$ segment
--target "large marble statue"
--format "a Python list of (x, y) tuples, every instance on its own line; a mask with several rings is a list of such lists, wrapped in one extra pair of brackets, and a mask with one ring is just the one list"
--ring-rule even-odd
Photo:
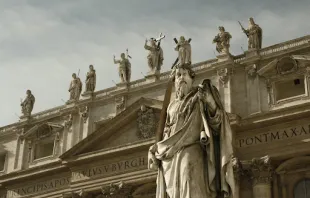
[(149, 53), (147, 57), (148, 63), (149, 69), (150, 67), (150, 72), (153, 73), (160, 72), (161, 68), (161, 67), (163, 64), (164, 57), (163, 56), (163, 51), (161, 47), (160, 46), (160, 39), (158, 42), (156, 39), (152, 38), (151, 37), (150, 42), (151, 46), (147, 45), (148, 41), (147, 39), (145, 42), (144, 48), (149, 51)]
[(239, 23), (243, 32), (245, 33), (248, 38), (248, 48), (249, 50), (254, 49), (261, 49), (262, 45), (262, 29), (258, 26), (260, 25), (255, 24), (253, 17), (249, 18), (249, 24), (248, 29), (243, 28), (243, 27), (239, 21)]
[(69, 101), (77, 101), (79, 100), (82, 89), (82, 83), (79, 77), (74, 73), (73, 72), (72, 77), (73, 78), (70, 84), (69, 90), (68, 90), (70, 93), (70, 97)]
[(195, 74), (189, 65), (178, 65), (173, 68), (172, 75), (175, 84), (176, 96), (174, 100), (168, 106), (165, 126), (162, 139), (149, 148), (149, 169), (158, 170), (156, 198), (206, 198), (231, 197), (234, 190), (233, 172), (231, 160), (233, 156), (232, 138), (232, 134), (228, 117), (221, 102), (218, 90), (212, 85), (208, 79), (204, 80), (198, 87), (193, 87), (193, 82)]
[(94, 69), (93, 65), (90, 65), (89, 67), (89, 71), (86, 76), (86, 82), (85, 80), (86, 86), (86, 91), (84, 92), (94, 92), (96, 84), (96, 71)]
[(35, 100), (35, 98), (29, 89), (28, 91), (27, 89), (26, 94), (27, 95), (23, 102), (21, 104), (22, 110), (21, 110), (24, 116), (30, 116), (34, 106)]
[(131, 74), (131, 64), (128, 58), (131, 57), (128, 54), (128, 50), (127, 53), (127, 58), (125, 54), (126, 53), (121, 53), (121, 58), (120, 60), (116, 60), (114, 55), (114, 64), (119, 64), (119, 74), (122, 83), (128, 83), (130, 82)]
[(174, 39), (177, 45), (175, 48), (176, 51), (178, 51), (178, 57), (179, 65), (186, 65), (184, 64), (190, 65), (191, 63), (191, 47), (190, 43), (191, 39), (187, 40), (186, 41), (184, 36), (181, 36), (178, 42), (176, 39)]
[(225, 28), (222, 26), (220, 26), (219, 29), (220, 32), (218, 34), (213, 40), (213, 43), (216, 43), (216, 50), (221, 54), (227, 54), (229, 53), (230, 41), (230, 40), (232, 37), (230, 33), (225, 31)]

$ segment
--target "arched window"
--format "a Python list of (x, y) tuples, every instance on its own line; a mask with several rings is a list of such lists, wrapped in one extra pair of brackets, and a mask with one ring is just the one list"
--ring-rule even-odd
[(297, 183), (297, 184), (294, 189), (294, 198), (310, 198), (310, 179), (304, 179)]

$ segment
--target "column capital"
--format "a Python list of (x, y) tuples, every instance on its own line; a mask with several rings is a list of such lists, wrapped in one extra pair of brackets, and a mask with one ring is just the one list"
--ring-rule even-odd
[(251, 163), (250, 170), (251, 168), (251, 174), (253, 182), (253, 185), (255, 185), (259, 183), (265, 184), (269, 184), (272, 180), (272, 175), (273, 177), (274, 170), (271, 164), (271, 161), (269, 156), (265, 156), (261, 158), (254, 158)]

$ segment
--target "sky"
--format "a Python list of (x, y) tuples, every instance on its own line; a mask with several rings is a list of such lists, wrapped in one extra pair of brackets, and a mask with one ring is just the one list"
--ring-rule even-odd
[(234, 0), (227, 1), (219, 0), (118, 0), (0, 0), (0, 126), (4, 126), (18, 121), (21, 114), (20, 100), (26, 96), (26, 90), (30, 89), (36, 98), (33, 113), (62, 105), (69, 99), (68, 89), (72, 73), (78, 73), (84, 83), (89, 64), (94, 64), (97, 75), (97, 84), (96, 91), (113, 86), (120, 81), (117, 66), (113, 62), (113, 54), (117, 57), (128, 48), (131, 58), (132, 72), (132, 80), (141, 79), (148, 71), (146, 57), (148, 53), (143, 47), (146, 38), (157, 37), (161, 31), (166, 37), (161, 43), (164, 53), (164, 63), (162, 71), (167, 71), (178, 55), (174, 50), (175, 45), (173, 39), (182, 35), (186, 38), (192, 38), (192, 61), (195, 63), (215, 58), (215, 45), (211, 43), (218, 30), (218, 26), (223, 26), (232, 35), (230, 52), (234, 55), (242, 54), (242, 49), (247, 49), (247, 39), (240, 29), (238, 21), (247, 27), (249, 17), (254, 17), (255, 22), (263, 28), (263, 47), (310, 34), (309, 16), (310, 0), (262, 0), (258, 1)]

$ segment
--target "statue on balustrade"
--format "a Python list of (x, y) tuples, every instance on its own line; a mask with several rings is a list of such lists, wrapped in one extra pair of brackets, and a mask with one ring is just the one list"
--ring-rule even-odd
[(161, 47), (160, 48), (160, 43), (163, 38), (165, 38), (165, 36), (161, 34), (160, 35), (158, 39), (151, 38), (150, 41), (151, 46), (147, 45), (148, 41), (147, 39), (145, 42), (144, 48), (149, 51), (149, 53), (147, 57), (148, 63), (148, 65), (150, 69), (150, 73), (159, 73), (163, 64), (164, 57), (163, 56), (163, 51)]
[(128, 50), (125, 52), (127, 52), (125, 56), (125, 53), (121, 53), (121, 58), (118, 60), (115, 59), (115, 54), (114, 57), (114, 64), (119, 64), (119, 74), (121, 81), (121, 83), (128, 83), (130, 82), (131, 74), (131, 64), (129, 60), (129, 58), (131, 58), (132, 57), (128, 55)]
[(21, 110), (24, 116), (30, 116), (34, 106), (35, 101), (35, 97), (34, 96), (31, 92), (31, 90), (27, 90), (26, 93), (26, 98), (21, 103), (21, 108), (22, 108)]
[(262, 30), (259, 25), (258, 25), (255, 23), (253, 17), (249, 18), (249, 24), (248, 29), (243, 28), (243, 27), (239, 21), (239, 23), (243, 32), (245, 33), (248, 38), (248, 48), (249, 50), (254, 49), (261, 49), (262, 45)]
[(74, 73), (73, 72), (72, 77), (73, 78), (70, 84), (69, 90), (68, 90), (70, 93), (70, 97), (69, 101), (78, 101), (80, 97), (80, 95), (82, 91), (82, 83), (79, 77)]
[[(233, 153), (232, 140), (232, 133), (227, 113), (225, 111), (218, 91), (216, 87), (212, 85), (209, 79), (205, 79), (197, 88), (193, 86), (195, 74), (190, 65), (183, 63), (190, 62), (189, 56), (186, 53), (179, 55), (182, 64), (177, 65), (172, 68), (171, 79), (174, 83), (175, 89), (175, 97), (166, 108), (166, 117), (161, 117), (160, 122), (164, 123), (164, 129), (158, 139), (157, 143), (150, 147), (149, 152), (149, 169), (158, 170), (156, 198), (208, 198), (231, 197), (234, 190), (234, 184), (232, 164)], [(168, 104), (169, 101), (164, 100), (164, 104)], [(171, 94), (168, 90), (165, 94)]]
[(91, 66), (90, 64), (89, 68), (89, 72), (87, 72), (86, 76), (86, 80), (85, 85), (86, 83), (86, 88), (85, 92), (94, 92), (96, 85), (96, 72), (92, 64)]
[(229, 54), (230, 42), (230, 40), (232, 37), (230, 33), (225, 31), (225, 28), (222, 26), (220, 26), (219, 29), (220, 32), (218, 34), (213, 40), (213, 43), (216, 43), (216, 49), (218, 53), (223, 54)]
[(191, 63), (191, 45), (190, 43), (191, 39), (186, 40), (184, 36), (181, 36), (178, 42), (176, 38), (174, 38), (174, 40), (177, 45), (175, 48), (175, 51), (178, 51), (178, 57), (174, 64), (172, 65), (177, 65), (175, 64), (182, 65), (190, 65)]

